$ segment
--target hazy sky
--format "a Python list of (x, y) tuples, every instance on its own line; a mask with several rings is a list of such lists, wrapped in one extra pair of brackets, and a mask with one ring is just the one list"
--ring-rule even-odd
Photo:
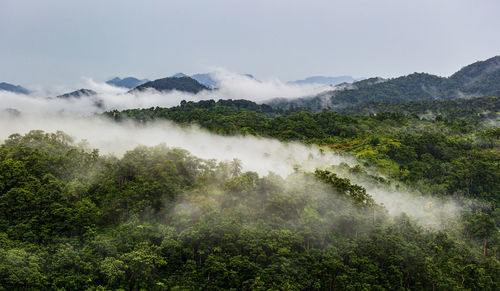
[(209, 71), (215, 67), (243, 73), (251, 73), (262, 79), (277, 77), (282, 80), (300, 79), (312, 75), (351, 75), (357, 77), (383, 76), (392, 77), (417, 72), (426, 72), (447, 76), (467, 64), (500, 54), (500, 0), (426, 0), (412, 1), (392, 0), (308, 1), (278, 0), (171, 0), (167, 1), (85, 0), (80, 1), (58, 0), (0, 0), (0, 81), (31, 86), (70, 84), (81, 81), (84, 76), (102, 80), (115, 76), (135, 76), (153, 79), (168, 76), (176, 72), (195, 73)]

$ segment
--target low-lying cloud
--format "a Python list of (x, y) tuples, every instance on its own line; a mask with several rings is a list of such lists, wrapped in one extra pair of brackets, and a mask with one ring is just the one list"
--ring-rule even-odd
[(323, 167), (327, 165), (336, 165), (342, 162), (352, 164), (353, 160), (347, 157), (343, 157), (330, 152), (325, 152), (314, 146), (308, 146), (298, 143), (283, 143), (275, 139), (261, 138), (250, 136), (224, 136), (216, 135), (195, 126), (182, 127), (168, 121), (160, 121), (143, 125), (132, 122), (124, 122), (118, 123), (98, 116), (80, 117), (43, 116), (29, 115), (22, 114), (20, 117), (6, 116), (0, 118), (3, 126), (0, 130), (0, 140), (4, 140), (12, 133), (24, 134), (35, 129), (48, 132), (63, 131), (79, 141), (85, 140), (90, 148), (98, 148), (102, 153), (120, 156), (140, 145), (152, 146), (164, 143), (169, 147), (176, 147), (186, 149), (194, 155), (204, 159), (231, 160), (235, 158), (240, 159), (243, 163), (245, 171), (254, 171), (262, 175), (272, 172), (285, 176), (293, 172), (298, 166), (302, 169), (311, 171), (318, 167)]
[[(96, 91), (97, 95), (78, 98), (48, 98), (41, 93), (29, 95), (22, 95), (0, 91), (0, 140), (4, 140), (11, 134), (16, 133), (25, 134), (32, 130), (42, 130), (48, 132), (62, 131), (72, 136), (78, 141), (85, 141), (89, 148), (98, 148), (102, 153), (120, 156), (139, 145), (153, 146), (163, 143), (170, 147), (182, 148), (203, 159), (215, 159), (219, 161), (230, 161), (235, 158), (241, 160), (244, 171), (256, 171), (262, 176), (272, 172), (285, 177), (298, 170), (313, 171), (317, 168), (324, 169), (341, 163), (356, 164), (356, 160), (352, 157), (339, 155), (327, 150), (323, 151), (318, 146), (308, 146), (298, 143), (283, 143), (277, 140), (250, 136), (222, 136), (212, 134), (195, 126), (183, 127), (167, 121), (159, 121), (146, 124), (139, 124), (127, 121), (119, 123), (94, 115), (94, 113), (116, 109), (160, 107), (169, 107), (178, 105), (181, 100), (192, 101), (211, 99), (245, 99), (260, 102), (276, 97), (293, 98), (316, 94), (330, 88), (313, 85), (286, 84), (278, 80), (260, 81), (247, 76), (232, 73), (219, 69), (214, 72), (214, 77), (219, 83), (219, 90), (203, 91), (197, 94), (176, 91), (160, 92), (153, 90), (129, 93), (127, 89), (118, 88), (86, 78), (84, 87)], [(404, 212), (419, 221), (422, 225), (437, 228), (458, 217), (459, 207), (451, 200), (442, 200), (419, 196), (395, 189), (384, 188), (353, 176), (349, 177), (354, 182), (365, 187), (377, 203), (383, 203), (391, 215), (397, 215)]]
[[(195, 94), (179, 91), (159, 92), (155, 90), (147, 90), (128, 93), (128, 89), (114, 87), (104, 83), (97, 82), (91, 79), (86, 79), (78, 87), (47, 91), (40, 89), (29, 95), (22, 95), (0, 90), (0, 110), (11, 108), (26, 112), (37, 112), (67, 114), (79, 114), (92, 113), (118, 109), (119, 110), (135, 108), (170, 107), (179, 105), (182, 100), (191, 101), (229, 99), (245, 99), (260, 103), (275, 98), (296, 98), (315, 95), (326, 90), (331, 90), (330, 86), (314, 84), (288, 84), (277, 79), (263, 80), (257, 80), (248, 76), (229, 72), (218, 68), (212, 75), (218, 83), (218, 89), (210, 91), (205, 90)], [(54, 97), (81, 88), (90, 89), (98, 93), (93, 96), (85, 96), (78, 98), (56, 98)]]
[(244, 75), (232, 73), (222, 69), (217, 69), (213, 75), (219, 84), (219, 93), (222, 97), (227, 96), (238, 96), (236, 97), (220, 98), (223, 99), (244, 99), (251, 100), (258, 103), (264, 102), (274, 98), (285, 98), (290, 99), (315, 95), (328, 90), (332, 90), (332, 87), (328, 85), (316, 84), (303, 84), (285, 83), (277, 79), (272, 79), (261, 81)]
[[(318, 168), (323, 169), (343, 163), (353, 166), (357, 163), (354, 158), (337, 154), (330, 151), (322, 151), (318, 146), (309, 146), (298, 143), (283, 143), (277, 140), (250, 136), (219, 136), (194, 126), (183, 127), (167, 121), (159, 121), (146, 124), (139, 124), (131, 122), (123, 122), (119, 123), (97, 116), (82, 117), (78, 116), (44, 115), (22, 113), (18, 116), (4, 112), (0, 116), (1, 127), (0, 132), (0, 140), (4, 140), (12, 133), (24, 134), (35, 129), (53, 132), (60, 130), (72, 136), (78, 141), (84, 141), (88, 148), (98, 148), (102, 153), (120, 156), (139, 145), (153, 146), (163, 143), (170, 147), (176, 147), (186, 149), (194, 155), (204, 159), (215, 159), (219, 161), (230, 161), (235, 158), (241, 160), (244, 171), (255, 171), (262, 176), (272, 172), (285, 177), (298, 170), (307, 171), (313, 171)], [(439, 228), (459, 217), (459, 207), (451, 200), (444, 201), (428, 197), (416, 196), (405, 191), (391, 190), (371, 183), (364, 180), (350, 177), (352, 181), (366, 188), (373, 197), (377, 203), (383, 203), (391, 215), (396, 215), (405, 212), (423, 225), (433, 228)]]

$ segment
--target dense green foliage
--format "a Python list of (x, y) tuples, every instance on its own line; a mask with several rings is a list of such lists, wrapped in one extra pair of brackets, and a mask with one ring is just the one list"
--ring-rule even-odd
[[(414, 114), (406, 114), (398, 112), (383, 112), (376, 115), (358, 116), (343, 115), (331, 112), (314, 113), (308, 112), (296, 112), (285, 115), (279, 115), (279, 111), (273, 111), (266, 105), (251, 105), (250, 101), (231, 100), (217, 101), (209, 100), (196, 103), (183, 101), (179, 107), (140, 109), (109, 112), (106, 115), (119, 121), (125, 118), (131, 118), (142, 121), (166, 119), (182, 124), (195, 123), (216, 133), (223, 134), (250, 134), (276, 138), (289, 141), (296, 140), (308, 143), (315, 143), (334, 150), (352, 153), (365, 161), (365, 166), (374, 166), (391, 178), (401, 181), (424, 192), (442, 196), (463, 196), (486, 199), (500, 206), (500, 181), (499, 129), (483, 127), (475, 117), (467, 114), (468, 110), (463, 108), (464, 100), (458, 100), (444, 106), (449, 114), (439, 115), (434, 119), (420, 119)], [(479, 108), (497, 109), (498, 98), (484, 98), (478, 101)], [(418, 112), (420, 104), (416, 102), (414, 112)]]
[(487, 60), (474, 63), (463, 68), (448, 78), (449, 81), (448, 88), (458, 87), (464, 94), (472, 94), (476, 96), (495, 95), (499, 95), (500, 87), (500, 56), (496, 56)]
[[(128, 152), (121, 158), (105, 157), (73, 144), (71, 138), (60, 132), (51, 134), (33, 130), (25, 136), (13, 135), (0, 146), (0, 290), (32, 288), (41, 289), (208, 289), (279, 289), (288, 290), (311, 289), (329, 290), (361, 289), (413, 289), (430, 290), (483, 289), (496, 290), (500, 289), (499, 237), (494, 213), (486, 215), (483, 207), (468, 212), (466, 223), (444, 231), (426, 231), (404, 215), (393, 219), (387, 216), (382, 206), (375, 204), (366, 190), (331, 172), (297, 173), (285, 178), (272, 174), (261, 178), (254, 172), (241, 172), (239, 161), (219, 162), (199, 159), (180, 149), (170, 149), (162, 145), (154, 147), (140, 147)], [(476, 246), (484, 241), (488, 242), (486, 253)], [(422, 143), (421, 138), (412, 142)]]
[(132, 91), (136, 90), (141, 91), (149, 88), (154, 89), (158, 91), (169, 91), (173, 90), (182, 91), (193, 93), (197, 93), (203, 90), (210, 90), (209, 88), (199, 83), (195, 80), (189, 77), (169, 77), (165, 78), (159, 79), (147, 82), (138, 86), (134, 89)]
[[(0, 147), (0, 290), (20, 289), (219, 290), (371, 290), (394, 289), (443, 290), (500, 290), (500, 131), (498, 127), (499, 97), (484, 97), (475, 99), (435, 100), (438, 93), (441, 99), (452, 99), (457, 89), (467, 94), (484, 93), (485, 86), (495, 81), (498, 60), (494, 58), (465, 68), (448, 79), (420, 73), (387, 81), (372, 79), (359, 82), (356, 90), (343, 90), (334, 102), (363, 103), (343, 109), (340, 114), (330, 111), (310, 112), (323, 107), (326, 95), (317, 100), (322, 107), (305, 109), (293, 105), (283, 109), (244, 100), (181, 102), (180, 106), (105, 112), (105, 116), (118, 122), (131, 119), (143, 124), (167, 119), (184, 126), (196, 124), (214, 133), (226, 135), (252, 135), (320, 145), (322, 151), (335, 151), (354, 156), (361, 162), (353, 167), (343, 164), (312, 172), (302, 172), (299, 165), (294, 174), (284, 178), (270, 172), (266, 177), (253, 172), (244, 172), (238, 159), (229, 162), (200, 159), (181, 149), (172, 149), (165, 146), (137, 147), (120, 158), (100, 155), (97, 150), (87, 149), (62, 132), (48, 133), (33, 131), (23, 136), (14, 133)], [(459, 205), (461, 220), (451, 219), (436, 229), (425, 228), (405, 214), (394, 217), (370, 195), (370, 187), (364, 188), (356, 183), (389, 189), (419, 192), (444, 203), (452, 199)], [(173, 84), (162, 79), (143, 88), (196, 92), (206, 89), (183, 82), (183, 78), (171, 78), (181, 82)], [(438, 203), (425, 206), (426, 215), (444, 215), (444, 207)]]
[(460, 98), (467, 98), (483, 96), (500, 96), (500, 55), (487, 60), (466, 66), (448, 78), (441, 77), (424, 73), (415, 73), (405, 76), (386, 80), (374, 78), (357, 82), (338, 90), (320, 94), (316, 96), (291, 100), (279, 99), (269, 102), (274, 107), (286, 109), (293, 107), (306, 107), (314, 111), (320, 111), (324, 109), (337, 110), (347, 107), (375, 102), (383, 102), (393, 104), (398, 104), (410, 102), (436, 100), (450, 100)]
[(364, 115), (388, 112), (394, 112), (403, 113), (408, 115), (415, 114), (420, 117), (431, 119), (445, 119), (450, 121), (463, 120), (469, 123), (473, 123), (479, 126), (481, 121), (496, 121), (500, 120), (500, 98), (496, 96), (492, 97), (482, 97), (471, 99), (440, 100), (413, 102), (398, 104), (393, 104), (389, 102), (366, 102), (359, 105), (345, 108), (339, 111), (343, 114), (356, 115)]

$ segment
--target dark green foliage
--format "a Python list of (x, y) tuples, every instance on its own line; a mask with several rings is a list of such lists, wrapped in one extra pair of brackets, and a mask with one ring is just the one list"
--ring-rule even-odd
[(136, 87), (132, 92), (136, 90), (141, 91), (150, 88), (154, 89), (158, 91), (169, 91), (173, 90), (182, 91), (193, 93), (197, 93), (203, 90), (210, 90), (209, 88), (199, 83), (195, 80), (189, 77), (166, 77), (168, 78), (159, 79), (152, 81), (147, 82)]
[(440, 87), (443, 82), (442, 78), (436, 76), (423, 73), (414, 73), (407, 76), (401, 77), (378, 83), (375, 83), (370, 86), (362, 86), (356, 90), (347, 90), (339, 92), (332, 100), (332, 104), (345, 104), (343, 103), (354, 104), (366, 101), (390, 101), (394, 103), (399, 103), (407, 101), (426, 100), (433, 99), (436, 94), (436, 90)]
[[(120, 159), (105, 157), (74, 145), (69, 137), (62, 133), (48, 134), (35, 130), (24, 136), (12, 135), (0, 148), (0, 289), (197, 289), (319, 289), (323, 290), (342, 289), (470, 289), (497, 290), (500, 286), (500, 265), (498, 261), (498, 239), (499, 212), (493, 208), (472, 207), (463, 229), (464, 239), (460, 238), (461, 227), (450, 229), (450, 233), (425, 231), (405, 215), (392, 219), (388, 218), (382, 207), (375, 205), (365, 189), (329, 171), (318, 171), (314, 174), (296, 174), (283, 178), (273, 174), (263, 177), (251, 172), (241, 172), (239, 160), (223, 163), (198, 159), (183, 150), (166, 148), (162, 145), (155, 147), (140, 147), (128, 152)], [(442, 142), (430, 135), (412, 141), (421, 149), (414, 158), (427, 153), (446, 156), (447, 152), (442, 152), (430, 146)], [(350, 171), (360, 173), (364, 170), (356, 167)]]
[[(143, 121), (162, 119), (167, 119), (182, 124), (196, 123), (213, 132), (221, 134), (246, 134), (270, 137), (288, 141), (295, 140), (323, 145), (332, 149), (353, 153), (364, 160), (367, 166), (375, 166), (391, 178), (396, 179), (428, 193), (483, 198), (499, 203), (500, 187), (500, 173), (496, 170), (500, 164), (498, 149), (499, 144), (497, 131), (477, 118), (476, 112), (490, 110), (485, 116), (498, 115), (498, 97), (477, 98), (479, 106), (469, 109), (465, 106), (472, 104), (467, 100), (443, 101), (434, 101), (427, 103), (414, 103), (405, 105), (409, 112), (395, 107), (393, 112), (383, 112), (366, 116), (344, 115), (331, 112), (313, 113), (305, 111), (301, 112), (288, 112), (273, 110), (267, 106), (239, 100), (201, 101), (197, 103), (183, 102), (180, 107), (139, 109), (109, 112), (104, 114), (118, 121), (127, 118)], [(440, 118), (426, 118), (420, 119), (415, 115), (426, 107), (440, 109)]]
[(452, 75), (449, 79), (453, 84), (448, 86), (452, 87), (454, 85), (459, 84), (461, 90), (467, 94), (474, 94), (479, 96), (490, 95), (499, 95), (498, 92), (500, 89), (500, 84), (498, 81), (500, 78), (500, 56), (496, 56), (487, 60), (477, 62), (463, 68), (459, 71)]
[(462, 120), (470, 122), (485, 121), (498, 119), (498, 114), (500, 111), (500, 97), (483, 97), (471, 99), (441, 100), (414, 102), (400, 104), (393, 104), (389, 102), (380, 102), (376, 101), (363, 103), (357, 106), (352, 106), (341, 110), (339, 113), (353, 115), (386, 114), (389, 112), (396, 114), (417, 115), (429, 119), (436, 119), (452, 121)]
[[(321, 114), (315, 114), (304, 111), (297, 112), (276, 110), (265, 104), (259, 105), (247, 100), (220, 100), (216, 102), (211, 100), (195, 102), (181, 102), (180, 106), (169, 108), (129, 109), (131, 110), (106, 112), (105, 115), (119, 121), (123, 119), (130, 118), (142, 121), (149, 121), (159, 119), (167, 119), (183, 124), (195, 123), (222, 134), (246, 133), (277, 137), (284, 139), (310, 139), (314, 138), (321, 139), (332, 135), (351, 136), (362, 131), (362, 127), (369, 127), (367, 123), (362, 120), (329, 112), (325, 112)], [(291, 136), (286, 134), (291, 132)]]
[(314, 172), (315, 177), (328, 184), (332, 185), (334, 189), (336, 189), (339, 194), (345, 195), (349, 197), (357, 204), (363, 206), (373, 206), (374, 202), (372, 198), (367, 194), (365, 189), (360, 186), (351, 184), (348, 178), (340, 178), (334, 173), (332, 173), (326, 170), (319, 170), (319, 169)]
[(268, 103), (274, 107), (285, 109), (293, 107), (305, 107), (315, 111), (320, 111), (325, 109), (334, 110), (340, 110), (344, 108), (357, 105), (361, 108), (365, 108), (364, 104), (379, 103), (395, 105), (411, 102), (438, 100), (451, 100), (461, 98), (473, 98), (485, 96), (500, 96), (500, 55), (487, 60), (475, 63), (465, 67), (448, 78), (441, 77), (424, 73), (414, 73), (406, 76), (385, 80), (377, 78), (373, 78), (356, 82), (339, 90), (319, 94), (318, 96), (302, 98), (292, 100), (278, 99)]

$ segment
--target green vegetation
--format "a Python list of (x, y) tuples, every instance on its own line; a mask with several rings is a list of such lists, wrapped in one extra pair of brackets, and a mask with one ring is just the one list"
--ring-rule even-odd
[[(376, 115), (356, 116), (326, 112), (318, 113), (273, 111), (269, 106), (253, 104), (249, 101), (233, 100), (225, 100), (217, 101), (209, 100), (196, 103), (183, 101), (179, 107), (140, 109), (108, 112), (104, 114), (117, 121), (130, 118), (144, 122), (160, 119), (166, 119), (182, 124), (194, 123), (215, 133), (222, 134), (248, 134), (276, 138), (286, 141), (298, 141), (322, 145), (327, 149), (351, 153), (363, 160), (366, 167), (375, 167), (391, 179), (403, 182), (412, 187), (439, 196), (462, 196), (485, 199), (500, 206), (500, 177), (499, 129), (484, 126), (462, 106), (463, 100), (458, 100), (450, 106), (447, 102), (443, 108), (449, 108), (433, 119), (419, 119), (417, 115), (419, 103), (415, 105), (415, 112), (408, 114), (397, 112), (383, 112)], [(478, 108), (482, 111), (486, 108), (498, 110), (498, 97), (482, 99), (478, 101)]]
[[(392, 219), (387, 215), (383, 206), (375, 204), (365, 189), (329, 171), (321, 170), (311, 173), (297, 173), (285, 178), (272, 174), (262, 177), (252, 172), (241, 172), (239, 161), (223, 162), (199, 159), (180, 149), (171, 149), (161, 145), (154, 147), (139, 147), (128, 152), (121, 158), (101, 156), (96, 150), (88, 150), (74, 144), (70, 137), (60, 132), (50, 134), (33, 130), (26, 135), (12, 135), (0, 147), (0, 289), (172, 289), (176, 290), (209, 289), (281, 289), (285, 290), (314, 289), (413, 289), (430, 290), (483, 289), (498, 290), (500, 286), (498, 211), (487, 207), (467, 208), (464, 224), (440, 231), (429, 231), (418, 226), (406, 214)], [(416, 151), (415, 163), (427, 154), (445, 159), (463, 145), (418, 133), (409, 138)], [(372, 122), (375, 130), (393, 121), (344, 117), (361, 127)], [(317, 118), (331, 116), (334, 125), (343, 119), (336, 115), (291, 114), (288, 122), (298, 118)], [(400, 146), (392, 150), (405, 156), (411, 150)], [(474, 146), (469, 150), (484, 155), (492, 149), (479, 150)], [(499, 187), (494, 181), (484, 180), (484, 187)], [(350, 172), (360, 172), (355, 166)]]
[[(361, 99), (351, 94), (366, 93), (363, 103), (344, 108), (338, 113), (291, 106), (285, 109), (243, 100), (181, 102), (180, 106), (105, 112), (104, 116), (117, 122), (133, 120), (146, 126), (150, 122), (168, 120), (184, 126), (196, 124), (213, 133), (225, 135), (251, 135), (319, 145), (322, 151), (334, 151), (356, 157), (360, 163), (352, 167), (342, 164), (304, 173), (298, 164), (295, 172), (286, 178), (270, 173), (266, 176), (243, 171), (240, 160), (225, 161), (203, 160), (182, 149), (141, 146), (127, 152), (121, 158), (100, 155), (98, 150), (87, 149), (62, 132), (50, 133), (32, 131), (25, 135), (13, 134), (0, 145), (0, 289), (195, 290), (362, 290), (402, 289), (435, 290), (500, 290), (500, 131), (498, 127), (499, 97), (483, 97), (475, 99), (434, 100), (435, 93), (453, 92), (459, 84), (469, 84), (462, 91), (471, 94), (495, 78), (495, 62), (473, 64), (447, 79), (421, 74), (385, 81), (375, 79), (358, 82), (356, 90), (343, 90), (346, 103), (355, 104)], [(436, 229), (428, 229), (405, 214), (393, 217), (383, 204), (375, 202), (375, 190), (358, 185), (376, 185), (379, 189), (404, 190), (432, 197), (438, 203), (424, 206), (430, 218), (446, 217), (440, 202), (455, 201), (462, 219), (448, 221)], [(181, 82), (174, 84), (164, 78), (141, 88), (197, 92), (202, 89), (181, 78), (168, 78)]]
[(141, 91), (149, 88), (154, 89), (158, 91), (169, 91), (173, 90), (182, 91), (193, 93), (197, 93), (203, 90), (210, 90), (209, 88), (199, 83), (195, 80), (189, 77), (166, 77), (168, 78), (159, 79), (152, 81), (147, 82), (138, 86), (131, 91)]
[(365, 104), (376, 103), (400, 104), (410, 102), (437, 100), (451, 100), (459, 98), (468, 98), (484, 96), (500, 96), (500, 55), (487, 60), (474, 63), (463, 68), (448, 78), (441, 77), (424, 73), (415, 73), (405, 76), (386, 80), (377, 78), (373, 78), (356, 82), (341, 90), (335, 90), (312, 97), (301, 98), (292, 100), (279, 99), (269, 102), (273, 107), (287, 109), (294, 107), (302, 107), (309, 108), (313, 111), (320, 111), (324, 109), (333, 110), (340, 110), (346, 107), (359, 105), (361, 109)]
[(360, 105), (344, 108), (338, 113), (353, 115), (365, 115), (388, 112), (396, 112), (408, 115), (414, 114), (421, 118), (447, 120), (451, 121), (462, 120), (476, 125), (481, 127), (481, 122), (488, 121), (500, 121), (500, 98), (496, 96), (492, 97), (483, 97), (471, 99), (440, 100), (413, 102), (398, 104), (393, 104), (389, 102), (365, 102)]

